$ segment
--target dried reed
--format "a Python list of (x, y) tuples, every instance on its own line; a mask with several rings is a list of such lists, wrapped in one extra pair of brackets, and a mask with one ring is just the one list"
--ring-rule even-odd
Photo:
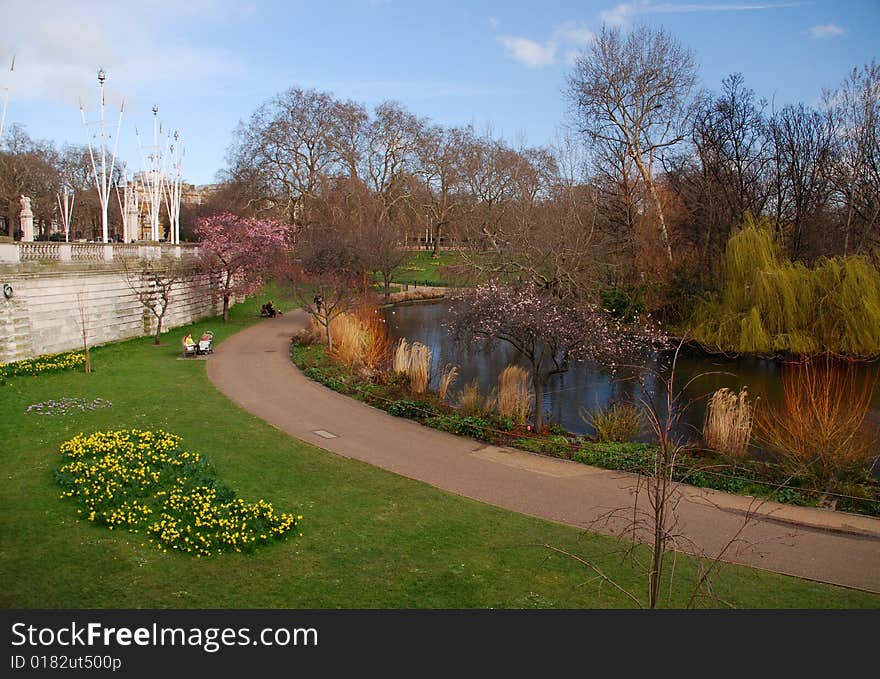
[(409, 364), (408, 373), (410, 381), (410, 388), (413, 394), (423, 394), (427, 389), (430, 377), (431, 351), (429, 347), (419, 342), (413, 342), (410, 348), (409, 355)]
[(495, 399), (494, 394), (490, 394), (484, 397), (480, 392), (477, 380), (474, 380), (464, 386), (458, 400), (458, 406), (466, 416), (483, 417), (489, 413), (494, 407)]
[(534, 395), (529, 374), (524, 368), (516, 365), (510, 365), (505, 368), (499, 377), (498, 383), (496, 409), (498, 414), (502, 417), (509, 418), (517, 425), (526, 425), (533, 406)]
[(747, 389), (743, 388), (738, 395), (724, 387), (715, 392), (709, 400), (706, 420), (703, 429), (704, 442), (709, 448), (723, 453), (740, 460), (747, 455), (752, 430), (754, 406), (749, 403)]
[(365, 367), (376, 370), (387, 360), (389, 349), (389, 341), (385, 325), (373, 308), (363, 307), (349, 313), (342, 313), (331, 320), (331, 332), (334, 338), (333, 356), (338, 361), (350, 367)]
[(447, 364), (444, 368), (440, 375), (439, 390), (439, 396), (442, 401), (446, 401), (450, 385), (454, 382), (458, 375), (458, 370), (457, 366)]

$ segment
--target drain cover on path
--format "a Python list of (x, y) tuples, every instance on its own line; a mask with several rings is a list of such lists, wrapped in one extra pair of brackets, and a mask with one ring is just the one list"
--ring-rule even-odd
[(326, 439), (331, 439), (339, 437), (332, 433), (325, 430), (316, 430), (312, 432)]

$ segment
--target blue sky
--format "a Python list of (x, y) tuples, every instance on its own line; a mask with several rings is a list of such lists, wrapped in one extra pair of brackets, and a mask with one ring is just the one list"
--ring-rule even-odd
[[(115, 128), (120, 100), (126, 98), (119, 151), (131, 170), (142, 169), (134, 128), (139, 127), (144, 145), (152, 142), (151, 107), (157, 103), (165, 129), (178, 129), (186, 145), (184, 176), (196, 184), (210, 183), (225, 164), (225, 152), (237, 124), (269, 97), (291, 86), (320, 89), (370, 105), (395, 98), (417, 114), (446, 125), (472, 124), (479, 129), (489, 127), (515, 144), (551, 144), (565, 118), (566, 106), (562, 93), (572, 57), (605, 22), (625, 27), (637, 22), (665, 26), (696, 54), (702, 85), (716, 90), (725, 74), (743, 72), (747, 85), (779, 106), (798, 101), (817, 103), (823, 89), (837, 85), (850, 69), (878, 57), (879, 0), (747, 1), (696, 0), (692, 2), (544, 0), (540, 2), (380, 0), (328, 0), (321, 2), (238, 0), (148, 0), (110, 3), (87, 0), (0, 0), (0, 87), (11, 88), (6, 123), (23, 123), (33, 137), (58, 143), (86, 141), (77, 103), (82, 99), (91, 120), (97, 113), (97, 67), (107, 70), (108, 119)], [(12, 54), (17, 54), (14, 74), (7, 72)]]

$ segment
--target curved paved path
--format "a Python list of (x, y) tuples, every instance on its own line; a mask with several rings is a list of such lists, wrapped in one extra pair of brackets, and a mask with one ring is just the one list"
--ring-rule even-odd
[[(208, 378), (229, 398), (248, 411), (297, 438), (346, 457), (353, 458), (448, 491), (511, 510), (598, 532), (613, 532), (615, 526), (596, 524), (611, 509), (633, 507), (634, 476), (485, 444), (437, 431), (391, 415), (336, 393), (306, 378), (289, 360), (289, 339), (308, 322), (304, 312), (296, 311), (260, 323), (222, 342), (207, 363)], [(880, 520), (825, 510), (764, 503), (740, 536), (741, 540), (725, 553), (725, 560), (824, 582), (880, 592)], [(741, 528), (750, 505), (747, 498), (684, 486), (684, 498), (678, 508), (679, 530), (693, 545), (685, 551), (716, 555)], [(331, 439), (315, 432), (335, 435)]]

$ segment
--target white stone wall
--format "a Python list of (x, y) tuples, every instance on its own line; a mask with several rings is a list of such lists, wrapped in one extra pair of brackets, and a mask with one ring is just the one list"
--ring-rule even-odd
[[(79, 298), (87, 318), (89, 343), (94, 345), (155, 333), (155, 316), (142, 305), (128, 283), (126, 275), (110, 266), (78, 270), (43, 267), (27, 270), (21, 266), (5, 266), (0, 269), (0, 288), (5, 282), (13, 287), (13, 296), (7, 300), (0, 291), (0, 364), (44, 354), (76, 349), (82, 347), (82, 335)], [(200, 319), (218, 314), (222, 309), (222, 301), (212, 294), (206, 277), (193, 274), (173, 289), (170, 304), (163, 321), (163, 330), (168, 331)], [(170, 332), (162, 341), (179, 342)]]

